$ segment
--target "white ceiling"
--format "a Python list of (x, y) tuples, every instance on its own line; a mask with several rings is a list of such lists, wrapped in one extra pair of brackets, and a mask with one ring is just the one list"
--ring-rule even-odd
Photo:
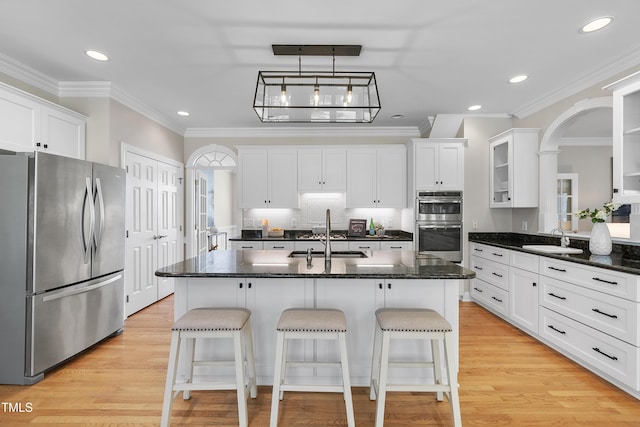
[[(297, 70), (298, 57), (272, 56), (271, 44), (362, 44), (361, 57), (336, 57), (336, 70), (376, 72), (383, 110), (369, 127), (420, 126), (437, 113), (464, 114), (471, 104), (482, 104), (481, 114), (511, 114), (522, 117), (640, 63), (640, 0), (397, 0), (325, 0), (321, 2), (286, 0), (108, 0), (0, 0), (0, 71), (12, 75), (28, 72), (43, 79), (35, 85), (65, 87), (61, 82), (110, 82), (113, 88), (177, 130), (209, 128), (270, 128), (274, 125), (261, 124), (251, 107), (258, 70)], [(591, 19), (608, 15), (616, 17), (610, 26), (591, 34), (581, 34), (578, 29)], [(302, 57), (303, 69), (331, 69), (331, 57)], [(85, 49), (97, 49), (110, 55), (110, 61), (102, 64), (84, 56)], [(510, 77), (524, 73), (531, 77), (519, 85), (508, 84)], [(185, 118), (176, 116), (176, 110), (187, 110), (192, 114)], [(403, 114), (405, 119), (391, 120), (393, 114)]]

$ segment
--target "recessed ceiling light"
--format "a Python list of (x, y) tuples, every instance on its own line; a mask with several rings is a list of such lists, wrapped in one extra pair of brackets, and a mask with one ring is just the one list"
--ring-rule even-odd
[(613, 21), (613, 17), (607, 16), (609, 17), (603, 17), (595, 19), (591, 21), (586, 24), (581, 28), (580, 32), (584, 33), (588, 33), (596, 31), (601, 29), (607, 26)]
[(391, 119), (400, 119), (404, 118), (404, 115), (400, 114), (396, 114), (391, 116)]
[(177, 111), (177, 114), (181, 116), (189, 116), (190, 114), (189, 112), (185, 111)]
[(98, 61), (108, 61), (109, 57), (105, 54), (101, 52), (94, 50), (87, 50), (86, 49), (85, 54), (91, 58)]
[(480, 105), (473, 105), (467, 108), (469, 109), (467, 110), (472, 111), (476, 111), (481, 109), (483, 107)]
[(528, 79), (528, 75), (519, 75), (512, 77), (509, 81), (509, 83), (519, 83), (524, 81)]

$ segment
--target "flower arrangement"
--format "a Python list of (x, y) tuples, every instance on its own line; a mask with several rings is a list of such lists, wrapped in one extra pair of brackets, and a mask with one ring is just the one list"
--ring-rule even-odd
[(581, 219), (590, 218), (592, 223), (603, 223), (611, 213), (617, 210), (620, 207), (611, 201), (603, 204), (603, 209), (596, 208), (592, 210), (588, 208), (575, 212), (575, 215)]

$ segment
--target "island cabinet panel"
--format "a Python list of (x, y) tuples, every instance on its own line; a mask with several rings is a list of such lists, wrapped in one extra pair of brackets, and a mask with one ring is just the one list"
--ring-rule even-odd
[[(259, 385), (272, 385), (275, 359), (276, 326), (281, 313), (288, 308), (301, 307), (334, 308), (342, 310), (346, 314), (348, 331), (347, 335), (350, 375), (354, 386), (369, 386), (375, 323), (375, 311), (381, 307), (430, 308), (437, 311), (447, 318), (454, 330), (456, 370), (458, 357), (458, 280), (371, 279), (329, 278), (243, 278), (206, 277), (190, 278), (176, 278), (175, 306), (174, 315), (176, 319), (191, 309), (199, 307), (245, 307), (250, 309), (256, 357), (256, 364)], [(290, 359), (303, 361), (339, 359), (338, 349), (334, 341), (309, 341), (297, 340), (289, 345)], [(391, 356), (403, 360), (418, 360), (418, 356), (429, 357), (431, 348), (410, 340), (399, 340), (393, 343)], [(302, 380), (314, 376), (324, 377), (324, 382), (337, 384), (341, 381), (340, 372), (331, 368), (291, 368), (288, 375)], [(232, 357), (231, 347), (212, 343), (201, 343), (196, 348), (196, 356), (211, 355), (222, 358)], [(394, 370), (392, 374), (396, 380), (410, 382), (419, 380), (415, 373), (404, 370)], [(206, 368), (205, 375), (229, 375), (223, 368)], [(184, 375), (186, 368), (183, 360), (180, 364), (180, 374)], [(424, 371), (424, 379), (432, 379), (432, 373)]]
[[(374, 283), (370, 280), (328, 279), (318, 279), (316, 286), (316, 307), (321, 308), (333, 308), (342, 310), (345, 314), (347, 322), (347, 341), (350, 375), (354, 383), (367, 384), (370, 373), (375, 320), (375, 310), (380, 304)], [(317, 341), (318, 360), (322, 361), (339, 360), (339, 350), (336, 340)], [(339, 378), (339, 372), (335, 369), (318, 369), (318, 375)]]

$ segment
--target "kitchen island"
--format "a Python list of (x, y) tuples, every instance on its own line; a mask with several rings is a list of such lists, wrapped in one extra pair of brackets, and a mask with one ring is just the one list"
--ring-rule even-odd
[[(352, 385), (368, 387), (372, 354), (375, 310), (382, 307), (422, 307), (437, 310), (450, 322), (454, 330), (457, 366), (458, 308), (458, 291), (460, 282), (474, 277), (474, 272), (436, 257), (417, 255), (412, 251), (365, 251), (358, 257), (355, 253), (334, 254), (330, 263), (326, 263), (322, 254), (317, 254), (309, 264), (305, 257), (292, 257), (289, 251), (268, 250), (262, 251), (213, 251), (158, 270), (156, 276), (175, 278), (174, 315), (176, 319), (189, 310), (198, 307), (246, 307), (252, 311), (252, 323), (259, 385), (272, 384), (275, 357), (276, 325), (282, 310), (293, 307), (338, 308), (346, 313), (348, 328), (347, 337)], [(288, 351), (300, 360), (327, 360), (338, 356), (332, 343), (299, 341), (291, 344)], [(328, 382), (340, 381), (338, 370), (328, 369), (292, 368), (290, 376), (302, 378), (311, 376), (322, 377)], [(392, 354), (414, 356), (417, 350), (413, 342), (397, 342)], [(224, 356), (229, 354), (226, 349), (204, 343), (196, 352)], [(394, 372), (398, 378), (405, 374), (415, 379), (415, 372)]]

